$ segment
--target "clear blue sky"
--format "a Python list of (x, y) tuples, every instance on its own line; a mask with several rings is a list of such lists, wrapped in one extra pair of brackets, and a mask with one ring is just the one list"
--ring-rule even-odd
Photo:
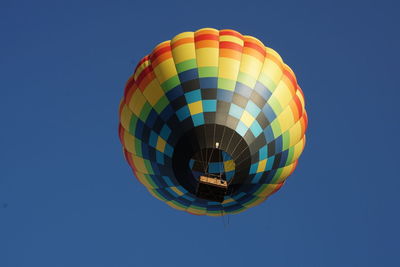
[[(225, 266), (400, 266), (399, 253), (400, 228), (399, 199), (400, 177), (398, 173), (399, 147), (399, 25), (399, 1), (199, 1), (189, 4), (190, 1), (30, 1), (0, 0), (0, 267), (39, 267)], [(183, 31), (192, 31), (203, 27), (231, 28), (256, 37), (278, 51), (295, 72), (306, 96), (309, 117), (308, 142), (297, 169), (283, 188), (266, 202), (241, 214), (230, 217), (230, 225), (225, 229), (221, 218), (200, 217), (174, 210), (151, 196), (135, 179), (123, 157), (117, 134), (118, 106), (125, 82), (139, 59), (159, 43)]]

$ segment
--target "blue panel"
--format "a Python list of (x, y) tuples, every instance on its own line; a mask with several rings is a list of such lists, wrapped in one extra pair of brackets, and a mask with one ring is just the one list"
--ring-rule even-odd
[(153, 131), (151, 131), (149, 140), (149, 144), (153, 147), (156, 147), (157, 143), (158, 135)]
[(252, 91), (253, 90), (249, 87), (239, 82), (236, 82), (235, 89), (234, 91), (239, 94), (245, 97), (246, 98), (250, 98)]
[(259, 172), (261, 173), (257, 173), (253, 178), (251, 183), (255, 183), (253, 184), (259, 183), (261, 176), (262, 178), (263, 172)]
[(170, 102), (171, 102), (180, 96), (181, 96), (185, 93), (184, 92), (181, 86), (179, 85), (175, 87), (166, 93), (166, 95)]
[(169, 128), (167, 124), (164, 124), (164, 125), (161, 130), (160, 135), (164, 140), (168, 140), (168, 136), (169, 137), (171, 133), (171, 129)]
[(200, 78), (199, 81), (200, 79), (200, 84), (201, 88), (217, 88), (218, 80), (218, 78), (212, 77), (209, 77), (205, 78)]
[(270, 123), (271, 122), (276, 118), (275, 112), (272, 109), (267, 103), (266, 106), (265, 104), (262, 110), (264, 114)]
[(257, 118), (257, 117), (261, 111), (261, 110), (255, 103), (250, 100), (249, 100), (247, 104), (245, 109), (255, 118)]
[(198, 72), (196, 67), (195, 69), (191, 69), (180, 73), (178, 73), (179, 77), (181, 83), (196, 79), (198, 78)]
[(172, 106), (168, 105), (161, 113), (160, 116), (164, 122), (167, 122), (173, 114), (175, 114), (174, 110), (173, 110)]
[(270, 90), (261, 83), (257, 81), (256, 85), (255, 86), (254, 90), (267, 101), (270, 97), (272, 93), (271, 92)]
[(208, 172), (211, 173), (219, 173), (221, 170), (221, 164), (223, 163), (217, 162), (210, 162), (208, 166)]
[(138, 119), (136, 127), (135, 136), (137, 138), (141, 140), (143, 139), (143, 136), (142, 135), (144, 127), (144, 123), (139, 119)]
[(257, 138), (263, 131), (261, 127), (257, 121), (254, 121), (250, 128), (254, 136)]
[(275, 139), (271, 126), (266, 126), (268, 127), (264, 129), (264, 134), (266, 138), (266, 142), (269, 143), (273, 141)]
[(272, 170), (273, 165), (275, 158), (275, 156), (270, 156), (272, 157), (268, 158), (265, 171), (269, 171)]
[(215, 100), (203, 100), (202, 102), (203, 108), (203, 112), (216, 112), (217, 101)]
[(267, 146), (263, 146), (259, 151), (259, 159), (260, 161), (267, 158), (268, 154), (268, 148)]
[(230, 107), (229, 114), (230, 115), (238, 119), (240, 119), (244, 110), (244, 109), (232, 103)]
[(255, 174), (257, 170), (258, 166), (258, 162), (253, 164), (252, 163), (250, 170), (249, 174), (250, 173), (251, 174)]
[(195, 90), (190, 92), (185, 93), (185, 97), (187, 101), (187, 103), (193, 103), (201, 100), (201, 93), (200, 89)]
[(174, 191), (170, 188), (165, 188), (166, 191), (170, 194), (176, 198), (180, 196)]
[(280, 136), (276, 138), (275, 141), (275, 154), (277, 154), (281, 152), (282, 150), (282, 136)]
[(192, 118), (194, 126), (196, 126), (203, 125), (204, 123), (204, 118), (203, 113), (197, 113), (199, 114), (192, 115)]
[(155, 110), (152, 109), (149, 114), (149, 115), (146, 120), (146, 124), (149, 128), (153, 128), (154, 125), (157, 120), (158, 115)]
[(156, 160), (158, 164), (164, 165), (164, 154), (157, 150), (156, 153)]
[(165, 154), (171, 158), (172, 158), (173, 150), (172, 146), (167, 143), (165, 149), (164, 154)]
[(217, 100), (228, 102), (232, 102), (233, 92), (231, 91), (220, 89), (218, 89), (217, 92)]
[(236, 132), (238, 133), (242, 136), (244, 136), (248, 130), (247, 126), (242, 122), (240, 120), (236, 128)]
[(178, 190), (180, 190), (182, 193), (187, 194), (188, 192), (186, 189), (181, 186), (176, 186)]
[(188, 117), (190, 116), (190, 114), (189, 110), (187, 106), (183, 106), (183, 107), (179, 109), (176, 113), (180, 121), (182, 121)]
[(172, 181), (168, 176), (162, 176), (162, 178), (163, 178), (165, 183), (169, 186), (175, 186), (175, 185)]

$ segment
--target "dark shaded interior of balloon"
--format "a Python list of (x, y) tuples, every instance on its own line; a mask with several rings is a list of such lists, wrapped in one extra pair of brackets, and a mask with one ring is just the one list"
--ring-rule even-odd
[[(176, 139), (172, 161), (174, 176), (180, 185), (193, 194), (196, 195), (199, 182), (198, 181), (199, 176), (203, 174), (221, 174), (222, 178), (228, 180), (228, 189), (226, 194), (231, 196), (241, 192), (240, 189), (244, 184), (248, 183), (251, 160), (251, 156), (249, 147), (243, 137), (233, 130), (226, 126), (214, 124), (206, 124), (191, 129)], [(222, 168), (221, 159), (224, 164), (224, 173), (220, 172)], [(228, 166), (230, 160), (232, 160), (233, 165)]]
[(235, 171), (235, 164), (233, 158), (226, 152), (217, 148), (204, 148), (199, 151), (193, 155), (189, 162), (189, 168), (191, 169), (194, 179), (198, 180), (201, 175), (217, 177), (227, 181), (231, 181), (234, 175)]

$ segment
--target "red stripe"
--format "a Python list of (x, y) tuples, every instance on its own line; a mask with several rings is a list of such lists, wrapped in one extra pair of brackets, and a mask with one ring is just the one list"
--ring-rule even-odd
[(258, 45), (252, 42), (246, 42), (245, 40), (244, 45), (244, 47), (248, 47), (252, 48), (256, 50), (260, 53), (261, 53), (265, 58), (266, 54), (265, 48)]
[(221, 49), (225, 49), (223, 48), (235, 50), (241, 52), (243, 47), (240, 45), (233, 42), (225, 41), (221, 42), (220, 41), (219, 48)]
[(156, 58), (165, 53), (170, 52), (171, 52), (171, 46), (167, 45), (169, 46), (164, 47), (160, 49), (158, 49), (152, 52), (150, 56), (151, 57), (151, 61), (155, 61)]
[(141, 59), (137, 65), (134, 71), (134, 73), (137, 71), (138, 67), (146, 61), (149, 60), (149, 55), (147, 55)]
[(242, 40), (243, 40), (243, 36), (239, 33), (235, 31), (231, 30), (221, 30), (220, 32), (220, 36), (225, 35), (229, 35), (237, 37)]
[[(149, 66), (148, 66), (141, 72), (136, 81), (138, 83), (136, 84), (141, 84), (141, 83), (146, 76), (152, 72), (152, 68), (150, 64)], [(143, 88), (140, 89), (142, 90), (145, 88), (141, 89)]]
[(297, 107), (297, 109), (299, 114), (299, 118), (303, 117), (302, 116), (303, 110), (301, 103), (301, 101), (299, 99), (297, 95), (296, 94), (293, 100)]
[(292, 73), (285, 68), (284, 67), (283, 73), (291, 82), (293, 86), (293, 88), (296, 88), (297, 86), (297, 82), (295, 78)]
[(212, 40), (217, 41), (219, 40), (219, 36), (218, 35), (208, 34), (198, 34), (200, 35), (196, 35), (194, 39), (195, 39), (195, 42), (199, 41), (208, 40)]

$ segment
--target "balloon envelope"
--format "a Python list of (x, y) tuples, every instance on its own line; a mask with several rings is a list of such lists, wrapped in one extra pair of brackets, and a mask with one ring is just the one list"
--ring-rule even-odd
[[(172, 40), (161, 43), (148, 55), (141, 60), (126, 85), (124, 95), (120, 105), (120, 121), (119, 134), (127, 161), (132, 168), (135, 176), (153, 196), (173, 207), (193, 214), (217, 216), (241, 212), (260, 203), (282, 187), (286, 179), (295, 169), (300, 155), (304, 149), (307, 115), (304, 106), (304, 97), (293, 72), (282, 60), (279, 54), (254, 37), (242, 35), (235, 31), (206, 28), (193, 32), (185, 32), (175, 36)], [(226, 184), (202, 183), (201, 177), (211, 178)], [(203, 184), (208, 192), (198, 192)]]

